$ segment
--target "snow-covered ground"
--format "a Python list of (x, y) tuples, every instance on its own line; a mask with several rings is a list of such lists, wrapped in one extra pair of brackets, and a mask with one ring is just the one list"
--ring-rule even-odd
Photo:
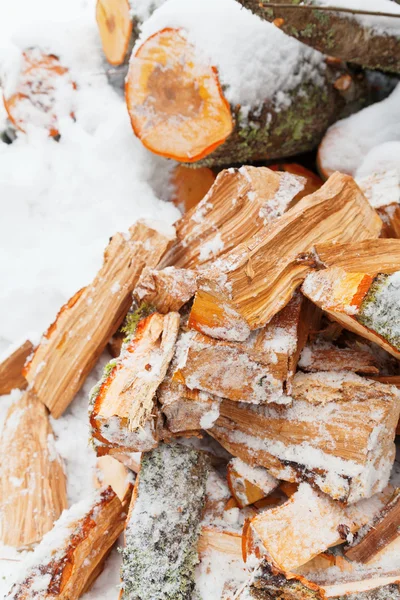
[[(35, 342), (54, 318), (60, 306), (77, 290), (92, 279), (101, 263), (103, 250), (114, 231), (125, 231), (138, 218), (157, 218), (172, 224), (179, 212), (168, 202), (170, 162), (151, 156), (133, 135), (123, 99), (109, 86), (103, 71), (102, 56), (95, 19), (95, 0), (4, 0), (0, 4), (0, 63), (6, 64), (14, 60), (16, 49), (37, 46), (60, 56), (61, 62), (70, 68), (71, 74), (78, 87), (75, 97), (75, 123), (67, 115), (60, 124), (61, 140), (58, 144), (41, 131), (31, 129), (9, 146), (0, 142), (0, 314), (0, 354), (7, 353), (9, 348), (29, 338)], [(87, 404), (88, 392), (99, 377), (100, 364), (63, 417), (51, 422), (58, 437), (57, 446), (66, 463), (69, 501), (74, 502), (89, 495), (92, 483), (93, 452), (88, 446)], [(85, 599), (114, 600), (117, 596), (119, 555), (114, 551), (105, 570)], [(23, 555), (0, 545), (0, 598), (8, 591), (22, 565)], [(19, 396), (17, 391), (0, 399), (0, 429), (8, 406)], [(0, 130), (4, 129), (5, 111), (0, 103)]]

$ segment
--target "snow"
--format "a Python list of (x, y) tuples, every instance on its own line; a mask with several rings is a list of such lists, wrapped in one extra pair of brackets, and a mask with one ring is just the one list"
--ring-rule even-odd
[[(400, 17), (400, 7), (395, 2), (388, 0), (318, 0), (312, 4), (323, 6), (333, 6), (343, 8), (348, 8), (358, 10), (391, 13)], [(378, 33), (399, 35), (400, 31), (400, 18), (386, 17), (381, 17), (370, 15), (354, 15), (341, 13), (341, 15), (355, 20), (363, 26), (369, 28)]]
[(267, 99), (272, 99), (276, 108), (284, 108), (290, 105), (290, 92), (306, 79), (322, 86), (324, 81), (323, 75), (325, 68), (322, 54), (283, 34), (279, 29), (267, 22), (260, 19), (233, 0), (170, 0), (157, 9), (142, 28), (142, 33), (135, 47), (136, 50), (146, 38), (167, 27), (182, 28), (187, 34), (188, 40), (196, 46), (196, 52), (218, 69), (219, 77), (227, 99), (232, 105), (240, 104), (244, 113)]
[(355, 179), (369, 201), (374, 208), (400, 203), (400, 140), (384, 143), (376, 146), (370, 150), (357, 170), (355, 174)]

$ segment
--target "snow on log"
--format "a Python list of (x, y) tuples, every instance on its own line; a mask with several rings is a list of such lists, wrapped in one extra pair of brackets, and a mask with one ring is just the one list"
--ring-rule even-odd
[(165, 314), (171, 311), (178, 311), (193, 297), (197, 289), (196, 278), (196, 273), (188, 269), (177, 269), (174, 267), (167, 267), (161, 270), (146, 267), (143, 270), (136, 287), (133, 292), (133, 296), (138, 305), (145, 304), (150, 305), (160, 313)]
[(129, 503), (132, 492), (135, 479), (135, 474), (121, 462), (112, 456), (105, 455), (97, 458), (94, 483), (97, 488), (107, 487), (110, 486), (118, 497), (122, 503)]
[(66, 116), (73, 117), (73, 98), (76, 85), (71, 79), (68, 68), (60, 64), (58, 57), (51, 54), (46, 54), (37, 48), (30, 48), (22, 52), (19, 76), (14, 73), (4, 73), (2, 82), (3, 88), (3, 102), (9, 118), (11, 122), (19, 131), (24, 132), (31, 126), (48, 130), (50, 136), (54, 137), (59, 135), (58, 126), (59, 119)]
[(28, 340), (15, 350), (0, 363), (0, 395), (9, 394), (14, 388), (23, 389), (27, 386), (27, 382), (22, 373), (26, 360), (34, 350), (32, 343)]
[[(360, 96), (360, 83), (341, 65), (329, 65), (323, 55), (286, 36), (276, 28), (244, 10), (234, 0), (191, 0), (173, 0), (162, 5), (143, 26), (141, 35), (132, 52), (126, 83), (126, 101), (134, 132), (148, 149), (157, 154), (187, 163), (199, 162), (204, 166), (242, 163), (290, 156), (314, 148), (329, 125), (337, 119), (348, 101)], [(348, 88), (343, 92), (336, 82), (345, 75)]]
[(0, 539), (2, 543), (20, 549), (29, 547), (38, 542), (51, 529), (63, 510), (67, 507), (66, 486), (66, 479), (62, 462), (56, 450), (54, 437), (45, 406), (35, 398), (32, 391), (26, 391), (10, 408), (7, 414), (0, 441), (0, 453), (2, 457), (0, 472)]
[(89, 589), (103, 569), (105, 559), (123, 529), (126, 516), (126, 508), (110, 487), (97, 491), (93, 496), (74, 505), (68, 510), (64, 512), (53, 528), (45, 537), (29, 558), (25, 566), (5, 600), (31, 600), (36, 599), (51, 600), (57, 598), (61, 600), (76, 600)]
[(161, 262), (161, 266), (173, 265), (180, 268), (195, 268), (208, 263), (227, 253), (237, 245), (250, 238), (285, 213), (295, 198), (306, 187), (306, 179), (289, 173), (274, 172), (265, 167), (242, 166), (239, 170), (231, 168), (220, 172), (210, 190), (200, 203), (182, 216), (176, 224), (176, 240)]
[(195, 583), (194, 578), (195, 567), (198, 562), (197, 544), (199, 539), (201, 518), (205, 500), (208, 465), (204, 455), (194, 450), (182, 446), (162, 444), (157, 448), (143, 455), (140, 469), (125, 531), (125, 547), (123, 551), (121, 600), (154, 600), (158, 598), (165, 600), (185, 600), (191, 598)]
[(317, 266), (312, 249), (315, 244), (326, 242), (355, 242), (379, 237), (382, 222), (351, 177), (336, 172), (319, 190), (301, 200), (278, 219), (274, 224), (245, 242), (239, 244), (208, 268), (203, 270), (198, 280), (198, 289), (190, 316), (190, 326), (198, 328), (196, 323), (201, 323), (202, 331), (211, 332), (214, 337), (219, 337), (218, 332), (230, 331), (231, 337), (235, 332), (235, 319), (237, 324), (236, 340), (245, 340), (250, 330), (260, 328), (270, 321), (272, 317), (288, 303), (294, 292), (310, 271)]
[(300, 177), (303, 177), (306, 181), (305, 187), (297, 194), (293, 200), (292, 205), (305, 196), (317, 191), (323, 184), (323, 180), (312, 171), (296, 163), (278, 163), (274, 164), (269, 164), (267, 168), (277, 171), (287, 172)]
[(99, 456), (105, 453), (145, 451), (155, 447), (159, 441), (161, 424), (155, 400), (155, 394), (165, 376), (174, 352), (180, 321), (179, 313), (172, 312), (165, 315), (154, 313), (139, 322), (135, 331), (124, 346), (119, 358), (106, 365), (102, 379), (92, 392), (90, 402), (91, 406), (90, 421), (93, 441)]
[(156, 265), (172, 240), (143, 222), (139, 222), (130, 228), (128, 236), (118, 233), (114, 235), (105, 251), (103, 265), (92, 283), (75, 294), (59, 312), (55, 321), (49, 328), (24, 371), (26, 379), (38, 398), (47, 406), (53, 417), (58, 418), (68, 406), (82, 385), (88, 373), (106, 346), (109, 339), (118, 328), (129, 309), (132, 291), (135, 286), (144, 267)]
[[(363, 8), (362, 3), (345, 0), (333, 2), (329, 0), (306, 0), (299, 9), (297, 0), (271, 0), (273, 6), (269, 7), (270, 0), (239, 0), (242, 5), (262, 18), (275, 23), (283, 32), (312, 47), (330, 56), (339, 58), (346, 62), (353, 62), (367, 68), (385, 70), (400, 73), (400, 7), (387, 0), (380, 0), (374, 4), (377, 13), (382, 12), (392, 13), (394, 17), (365, 16), (350, 12), (352, 8)], [(339, 11), (342, 7), (351, 9), (349, 13)], [(338, 7), (338, 10), (322, 10), (326, 7)], [(287, 5), (293, 4), (293, 8)]]
[(208, 432), (232, 454), (253, 466), (263, 466), (276, 478), (292, 482), (308, 481), (335, 499), (352, 503), (380, 491), (387, 485), (394, 458), (394, 438), (400, 410), (400, 393), (396, 388), (368, 380), (351, 373), (326, 372), (311, 374), (298, 373), (294, 376), (291, 396), (292, 404), (279, 406), (269, 405), (259, 406), (223, 400), (219, 408), (219, 417)]
[(184, 213), (197, 205), (206, 195), (217, 177), (212, 170), (206, 167), (192, 168), (179, 164), (173, 170), (171, 178), (171, 183), (173, 190), (171, 201)]
[(301, 370), (307, 372), (336, 371), (348, 371), (371, 375), (375, 375), (379, 374), (379, 364), (373, 353), (357, 347), (351, 348), (344, 348), (336, 346), (329, 342), (323, 342), (319, 341), (314, 343), (307, 345), (302, 352), (298, 365)]
[(351, 506), (344, 507), (327, 496), (316, 491), (308, 483), (301, 483), (298, 489), (285, 503), (257, 515), (246, 524), (243, 534), (244, 540), (243, 548), (247, 560), (253, 553), (258, 558), (265, 558), (276, 567), (284, 571), (291, 571), (310, 561), (313, 557), (333, 546), (343, 543), (343, 539), (351, 539), (353, 534), (370, 521), (384, 506), (393, 490), (382, 492), (368, 499)]
[(238, 458), (234, 458), (228, 463), (227, 472), (228, 485), (240, 508), (253, 504), (267, 496), (278, 487), (279, 481), (268, 473), (263, 467), (253, 467)]
[[(354, 176), (371, 150), (387, 142), (400, 141), (400, 83), (389, 97), (362, 110), (353, 115), (339, 121), (330, 127), (319, 145), (317, 161), (319, 171), (322, 177), (327, 178), (334, 172), (338, 171)], [(376, 157), (372, 160), (376, 162)]]

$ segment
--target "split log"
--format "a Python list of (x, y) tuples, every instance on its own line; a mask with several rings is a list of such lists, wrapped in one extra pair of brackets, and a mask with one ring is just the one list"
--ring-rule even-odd
[[(189, 15), (193, 5), (183, 6), (178, 0), (174, 0), (156, 11), (144, 27), (140, 40), (133, 50), (126, 82), (126, 100), (133, 130), (145, 146), (154, 153), (185, 163), (199, 162), (203, 166), (239, 164), (294, 155), (314, 148), (329, 125), (339, 117), (350, 96), (352, 100), (360, 95), (360, 84), (343, 65), (326, 64), (324, 56), (288, 37), (272, 26), (243, 11), (233, 2), (226, 2), (224, 11), (210, 3), (197, 2), (195, 8), (199, 18), (211, 18), (213, 25), (206, 40), (193, 34)], [(279, 71), (269, 86), (253, 77), (257, 70), (256, 64), (267, 73), (276, 71), (277, 65), (287, 65), (283, 76)], [(259, 92), (244, 96), (234, 78), (251, 82)], [(349, 89), (344, 91), (334, 83), (345, 75)], [(220, 46), (229, 58), (228, 62), (221, 57)], [(259, 46), (262, 33), (265, 37), (265, 46)], [(227, 18), (230, 23), (229, 32), (225, 26)], [(260, 99), (260, 87), (263, 91)]]
[(267, 496), (278, 487), (279, 481), (268, 473), (263, 467), (252, 467), (240, 459), (234, 458), (228, 463), (227, 474), (228, 485), (240, 508), (253, 504)]
[(156, 449), (143, 455), (141, 467), (131, 505), (125, 534), (126, 544), (123, 552), (121, 600), (153, 600), (157, 598), (172, 600), (191, 597), (194, 587), (194, 569), (198, 561), (197, 546), (199, 537), (201, 516), (204, 505), (208, 467), (206, 458), (199, 452), (182, 446), (162, 444)]
[(317, 163), (319, 172), (323, 178), (327, 178), (336, 171), (349, 174), (354, 176), (369, 152), (375, 147), (385, 142), (400, 141), (400, 135), (398, 126), (400, 111), (400, 85), (398, 85), (388, 98), (364, 109), (351, 116), (339, 121), (330, 127), (323, 138), (318, 150)]
[(304, 189), (299, 192), (298, 193), (293, 200), (290, 208), (298, 201), (302, 199), (303, 197), (313, 193), (319, 189), (324, 183), (322, 179), (312, 171), (297, 163), (278, 163), (267, 166), (274, 171), (281, 171), (286, 172), (305, 178), (306, 182)]
[[(330, 56), (339, 58), (346, 62), (353, 62), (367, 68), (385, 70), (400, 73), (400, 43), (398, 33), (398, 24), (399, 18), (379, 17), (363, 17), (359, 20), (355, 14), (332, 10), (322, 10), (327, 6), (335, 6), (335, 4), (322, 0), (309, 0), (303, 3), (299, 10), (297, 0), (273, 0), (273, 7), (269, 7), (270, 0), (265, 0), (261, 3), (257, 0), (239, 0), (241, 4), (262, 18), (274, 23), (285, 33), (310, 46)], [(377, 5), (379, 9), (400, 17), (400, 8), (388, 2), (381, 2)], [(288, 3), (295, 6), (287, 7)], [(279, 8), (279, 4), (285, 5)]]
[(0, 395), (9, 394), (14, 389), (25, 389), (27, 385), (26, 378), (22, 375), (22, 371), (27, 358), (30, 356), (34, 348), (31, 342), (28, 340), (14, 351), (0, 363)]
[(398, 488), (393, 497), (388, 503), (371, 521), (365, 528), (356, 535), (350, 546), (345, 551), (345, 555), (348, 559), (353, 560), (359, 563), (368, 563), (379, 553), (399, 536), (400, 520), (400, 491)]
[(332, 267), (321, 271), (310, 273), (303, 285), (302, 290), (304, 294), (318, 306), (328, 313), (331, 318), (337, 321), (345, 328), (375, 343), (398, 359), (400, 358), (400, 334), (397, 326), (400, 307), (400, 298), (397, 291), (400, 285), (399, 270), (391, 274), (379, 271), (372, 274), (364, 271), (358, 272), (352, 272), (340, 267)]
[(160, 420), (155, 402), (155, 393), (164, 378), (173, 355), (180, 322), (179, 313), (169, 313), (165, 316), (158, 313), (154, 313), (140, 321), (135, 332), (124, 348), (119, 358), (109, 363), (105, 368), (102, 379), (92, 392), (90, 421), (93, 439), (98, 456), (111, 451), (128, 452), (149, 450), (157, 445), (160, 434)]
[(54, 437), (45, 406), (35, 398), (31, 390), (27, 392), (9, 408), (1, 437), (0, 453), (3, 458), (0, 471), (0, 538), (3, 544), (20, 549), (29, 547), (38, 542), (51, 529), (63, 510), (67, 507), (66, 486), (66, 479), (62, 462), (55, 448)]
[(132, 293), (144, 266), (155, 266), (170, 243), (170, 239), (141, 222), (131, 227), (128, 239), (120, 233), (113, 236), (105, 252), (103, 265), (92, 283), (75, 294), (59, 312), (55, 322), (49, 327), (31, 360), (25, 368), (24, 375), (36, 395), (49, 409), (53, 417), (58, 418), (68, 406), (82, 385), (87, 375), (104, 349), (111, 336), (119, 327), (130, 306)]
[(350, 273), (366, 273), (373, 275), (381, 272), (390, 274), (400, 270), (400, 241), (393, 239), (372, 239), (359, 242), (342, 243), (324, 243), (315, 245), (315, 251), (320, 262), (326, 267), (339, 267), (343, 268)]
[(69, 600), (76, 600), (89, 589), (102, 570), (106, 557), (123, 529), (126, 516), (126, 508), (109, 486), (97, 492), (90, 500), (83, 500), (64, 513), (55, 525), (53, 530), (47, 534), (28, 561), (28, 565), (22, 573), (6, 597), (7, 600), (30, 600), (34, 598)]
[(161, 267), (171, 265), (182, 268), (195, 268), (216, 259), (225, 254), (266, 227), (285, 212), (297, 194), (303, 190), (306, 184), (304, 178), (290, 174), (274, 172), (264, 167), (243, 166), (239, 169), (228, 169), (221, 172), (203, 200), (182, 217), (176, 224), (176, 241), (161, 262)]
[(172, 172), (171, 183), (173, 190), (171, 201), (184, 213), (198, 205), (200, 201), (204, 198), (214, 183), (216, 176), (212, 170), (206, 167), (198, 168), (192, 168), (182, 165), (177, 165)]
[(320, 342), (306, 346), (301, 355), (298, 365), (301, 370), (307, 372), (336, 371), (350, 371), (356, 373), (361, 373), (370, 375), (379, 374), (379, 363), (372, 353), (366, 350), (355, 348), (341, 348), (327, 342), (322, 343)]
[[(72, 80), (68, 69), (61, 64), (57, 56), (50, 54), (45, 54), (37, 48), (31, 48), (22, 51), (20, 72), (15, 82), (15, 73), (5, 74), (3, 85), (3, 102), (11, 123), (20, 131), (25, 133), (28, 126), (35, 126), (47, 130), (50, 136), (55, 137), (59, 135), (58, 126), (58, 119), (65, 116), (73, 117), (73, 95), (76, 85)], [(59, 113), (61, 105), (63, 113)]]
[(308, 481), (335, 499), (351, 503), (380, 491), (387, 484), (394, 459), (394, 437), (400, 409), (400, 396), (397, 389), (367, 380), (351, 373), (327, 373), (307, 374), (297, 373), (294, 378), (292, 392), (292, 405), (271, 405), (257, 406), (224, 400), (219, 407), (220, 415), (209, 432), (214, 437), (232, 454), (253, 466), (263, 466), (276, 478), (292, 482)]
[(281, 570), (290, 572), (311, 560), (315, 556), (333, 546), (343, 543), (343, 540), (352, 539), (352, 535), (371, 520), (382, 508), (390, 495), (392, 490), (382, 492), (367, 500), (344, 508), (325, 495), (317, 492), (307, 483), (302, 483), (294, 494), (283, 504), (266, 511), (256, 516), (246, 524), (243, 534), (244, 540), (243, 545), (245, 557), (255, 554), (256, 558), (266, 558), (270, 564)]
[(129, 504), (130, 498), (132, 494), (135, 477), (134, 473), (121, 462), (114, 457), (107, 455), (98, 457), (96, 464), (95, 479), (95, 486), (98, 488), (107, 487), (111, 487), (122, 503)]
[(165, 314), (172, 311), (179, 311), (194, 295), (197, 289), (196, 278), (196, 273), (188, 269), (177, 269), (173, 267), (167, 267), (161, 270), (153, 269), (146, 267), (142, 272), (137, 285), (134, 290), (133, 296), (138, 305), (144, 303), (151, 306), (160, 313)]
[(303, 199), (287, 212), (270, 228), (261, 232), (250, 240), (239, 244), (219, 261), (203, 271), (198, 280), (198, 289), (190, 316), (190, 327), (201, 328), (205, 332), (213, 330), (214, 337), (221, 337), (220, 332), (237, 330), (237, 340), (245, 339), (248, 333), (243, 325), (239, 327), (238, 322), (244, 322), (251, 329), (260, 328), (270, 321), (273, 316), (287, 304), (296, 289), (310, 271), (316, 266), (315, 257), (311, 252), (314, 245), (325, 242), (354, 242), (379, 237), (382, 223), (351, 177), (336, 172), (317, 192)]

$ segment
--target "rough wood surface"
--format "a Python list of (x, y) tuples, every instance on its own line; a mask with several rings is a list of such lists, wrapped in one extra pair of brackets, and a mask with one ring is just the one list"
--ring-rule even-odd
[[(395, 72), (400, 72), (400, 39), (394, 32), (382, 33), (354, 18), (352, 14), (347, 14), (340, 12), (318, 10), (318, 0), (308, 0), (303, 4), (310, 6), (309, 10), (300, 10), (295, 7), (269, 7), (270, 0), (264, 0), (260, 2), (256, 0), (240, 0), (241, 4), (262, 18), (275, 23), (286, 33), (294, 37), (300, 41), (330, 56), (337, 57), (347, 62), (353, 62), (372, 69), (377, 69)], [(297, 0), (271, 0), (274, 5), (285, 4), (298, 5)], [(375, 21), (379, 26), (380, 20), (377, 16)], [(394, 23), (400, 19), (392, 19)]]
[(97, 488), (107, 487), (110, 486), (121, 501), (126, 504), (129, 503), (133, 488), (135, 477), (133, 472), (119, 460), (112, 456), (106, 455), (98, 457), (96, 464), (95, 478), (94, 483)]
[(8, 600), (30, 600), (34, 598), (49, 600), (56, 598), (62, 600), (76, 600), (89, 589), (102, 570), (105, 559), (123, 529), (126, 516), (126, 508), (109, 486), (96, 493), (90, 502), (84, 500), (65, 513), (56, 524), (53, 531), (48, 534), (29, 559), (30, 566), (19, 576), (19, 580), (12, 588), (6, 598)]
[(139, 305), (142, 303), (150, 304), (154, 309), (163, 314), (173, 311), (179, 311), (194, 295), (197, 288), (195, 271), (187, 269), (178, 269), (174, 267), (167, 267), (161, 270), (153, 269), (146, 267), (143, 271), (136, 287), (133, 292), (133, 296)]
[(153, 600), (158, 597), (167, 600), (190, 600), (194, 589), (194, 569), (198, 560), (197, 547), (200, 531), (200, 522), (205, 499), (205, 492), (208, 469), (206, 457), (194, 450), (180, 446), (162, 444), (156, 449), (143, 455), (141, 467), (131, 505), (125, 534), (126, 544), (123, 552), (121, 600)]
[(198, 551), (200, 555), (210, 550), (214, 550), (223, 554), (233, 555), (238, 558), (242, 558), (242, 538), (241, 533), (232, 531), (225, 531), (215, 526), (209, 525), (203, 525), (201, 528), (198, 544)]
[(253, 235), (272, 222), (286, 211), (295, 197), (306, 185), (305, 179), (289, 173), (277, 173), (265, 167), (244, 166), (239, 169), (227, 169), (220, 172), (208, 193), (200, 203), (185, 214), (176, 224), (176, 240), (161, 262), (161, 267), (171, 265), (182, 268), (193, 268), (216, 259)]
[(394, 438), (400, 407), (400, 397), (398, 391), (385, 385), (369, 381), (350, 373), (327, 373), (305, 374), (297, 373), (293, 381), (292, 406), (275, 407), (269, 404), (262, 407), (225, 400), (220, 405), (220, 416), (209, 431), (229, 452), (250, 464), (264, 466), (276, 478), (294, 482), (308, 481), (336, 499), (353, 503), (382, 489), (387, 484), (394, 458)]
[(376, 376), (379, 372), (379, 364), (373, 353), (359, 348), (341, 348), (327, 342), (322, 343), (320, 342), (305, 347), (301, 356), (299, 363), (299, 367), (302, 371), (309, 372), (334, 371), (348, 371)]
[(0, 395), (10, 394), (11, 390), (16, 388), (23, 389), (27, 386), (27, 382), (22, 372), (26, 360), (32, 352), (34, 348), (31, 342), (28, 340), (14, 351), (0, 363)]
[(35, 397), (32, 391), (26, 391), (21, 398), (12, 404), (7, 414), (0, 441), (0, 453), (2, 457), (0, 472), (0, 538), (3, 544), (12, 546), (19, 549), (29, 547), (41, 540), (44, 534), (48, 532), (67, 505), (66, 486), (66, 479), (62, 462), (56, 450), (54, 437), (45, 406)]
[(373, 275), (380, 273), (393, 273), (400, 270), (400, 240), (394, 239), (372, 239), (359, 242), (354, 242), (339, 244), (331, 243), (317, 244), (315, 250), (320, 261), (327, 267), (343, 267), (347, 272), (356, 273), (364, 272)]
[(192, 309), (193, 321), (202, 319), (203, 326), (224, 330), (230, 324), (225, 317), (228, 307), (231, 313), (244, 320), (252, 330), (261, 327), (286, 305), (301, 282), (316, 265), (311, 250), (316, 244), (324, 242), (346, 242), (377, 238), (380, 234), (382, 223), (351, 177), (336, 172), (318, 191), (304, 198), (280, 218), (274, 225), (245, 243), (239, 244), (220, 261), (206, 269), (199, 280), (199, 288)]
[(130, 228), (128, 238), (119, 233), (113, 236), (105, 252), (103, 265), (92, 283), (78, 292), (59, 312), (55, 321), (48, 329), (24, 372), (26, 379), (37, 396), (49, 409), (53, 417), (58, 418), (71, 402), (112, 335), (118, 328), (129, 308), (131, 301), (131, 293), (137, 282), (142, 270), (146, 266), (155, 266), (167, 248), (171, 240), (140, 222)]
[(251, 467), (238, 458), (234, 458), (228, 463), (227, 472), (227, 478), (229, 487), (240, 508), (251, 505), (267, 496), (278, 487), (279, 481), (268, 473), (263, 467)]

